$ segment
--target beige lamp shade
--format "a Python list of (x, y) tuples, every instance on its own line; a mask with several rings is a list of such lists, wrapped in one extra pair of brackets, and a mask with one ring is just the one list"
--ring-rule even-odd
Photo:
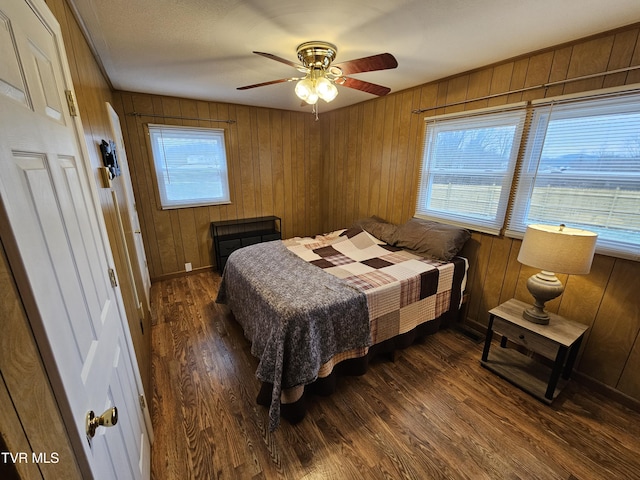
[(596, 246), (597, 234), (589, 231), (561, 226), (538, 225), (534, 224), (527, 227), (518, 257), (518, 261), (526, 265), (550, 272), (569, 274), (589, 274)]

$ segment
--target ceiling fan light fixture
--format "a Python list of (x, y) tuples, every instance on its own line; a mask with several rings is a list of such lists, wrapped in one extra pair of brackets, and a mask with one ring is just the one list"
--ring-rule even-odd
[(316, 95), (315, 94), (315, 89), (312, 80), (308, 76), (297, 82), (295, 89), (296, 94), (302, 101), (307, 101), (312, 94)]
[(338, 92), (337, 87), (330, 80), (323, 76), (318, 78), (316, 82), (316, 91), (319, 97), (323, 99), (326, 102), (331, 102), (337, 96)]
[(336, 87), (333, 82), (326, 78), (321, 70), (314, 70), (311, 73), (301, 80), (297, 82), (295, 89), (296, 95), (302, 100), (309, 104), (315, 104), (318, 100), (320, 98), (327, 102), (331, 101), (337, 96), (338, 92)]
[(318, 93), (312, 92), (305, 101), (309, 104), (312, 105), (316, 104), (319, 98), (317, 94)]

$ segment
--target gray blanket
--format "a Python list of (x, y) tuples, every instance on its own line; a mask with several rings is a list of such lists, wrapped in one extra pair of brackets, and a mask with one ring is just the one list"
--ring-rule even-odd
[(256, 375), (259, 380), (274, 384), (269, 414), (271, 431), (278, 426), (280, 417), (280, 396), (282, 389), (311, 383), (316, 380), (320, 366), (338, 353), (355, 348), (371, 345), (366, 295), (338, 278), (302, 260), (286, 248), (280, 240), (245, 247), (232, 253), (227, 262), (216, 302), (227, 304), (242, 327), (246, 337), (251, 343), (251, 353), (259, 359)]

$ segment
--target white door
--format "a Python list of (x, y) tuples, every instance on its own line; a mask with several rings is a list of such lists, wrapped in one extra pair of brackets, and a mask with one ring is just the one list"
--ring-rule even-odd
[(112, 132), (117, 149), (117, 157), (122, 173), (122, 180), (124, 188), (124, 196), (128, 218), (122, 221), (127, 248), (130, 252), (131, 269), (136, 269), (133, 274), (136, 293), (139, 302), (143, 302), (147, 312), (150, 308), (149, 296), (151, 284), (138, 215), (131, 180), (131, 176), (128, 165), (128, 161), (124, 144), (124, 140), (119, 117), (111, 105), (107, 101), (106, 106), (109, 117)]
[[(100, 479), (149, 479), (150, 443), (139, 401), (139, 374), (123, 319), (122, 299), (117, 288), (111, 286), (109, 270), (113, 264), (95, 186), (89, 179), (81, 124), (70, 116), (65, 100), (65, 91), (72, 88), (59, 26), (43, 0), (0, 0), (0, 235), (3, 241), (77, 457), (85, 477)], [(86, 436), (86, 415), (92, 409), (97, 415), (114, 406), (118, 408), (118, 423), (111, 428), (99, 427), (92, 441)]]

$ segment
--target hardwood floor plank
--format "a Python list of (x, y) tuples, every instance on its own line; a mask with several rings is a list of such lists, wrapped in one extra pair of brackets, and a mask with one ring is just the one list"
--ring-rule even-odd
[(152, 287), (152, 376), (153, 380), (152, 419), (156, 436), (152, 454), (152, 478), (156, 480), (191, 479), (447, 479), (581, 479), (640, 478), (640, 413), (631, 410), (573, 381), (549, 407), (480, 366), (481, 345), (452, 330), (441, 331), (398, 353), (394, 362), (383, 356), (372, 361), (365, 376), (338, 378), (336, 393), (328, 397), (307, 396), (308, 416), (296, 426), (284, 421), (275, 432), (268, 432), (268, 411), (254, 402), (260, 386), (254, 374), (258, 364), (242, 331), (225, 307), (214, 303), (221, 277), (212, 271), (156, 282)]

